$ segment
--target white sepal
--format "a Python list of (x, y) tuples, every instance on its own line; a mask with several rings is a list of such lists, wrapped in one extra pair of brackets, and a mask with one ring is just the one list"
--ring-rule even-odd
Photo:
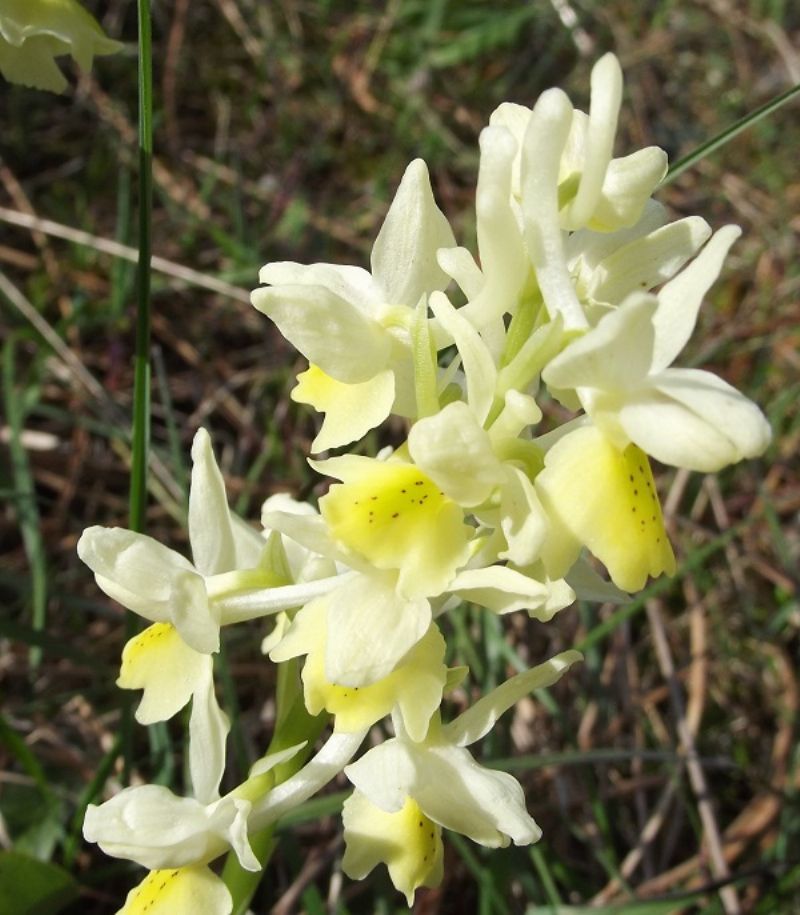
[[(275, 323), (283, 336), (311, 362), (336, 379), (351, 384), (366, 381), (386, 368), (391, 350), (390, 338), (377, 321), (351, 302), (321, 285), (282, 285), (274, 287), (258, 288), (251, 293), (252, 304)], [(353, 359), (353, 353), (358, 353), (359, 359)]]
[(236, 550), (231, 518), (223, 479), (215, 459), (208, 432), (201, 428), (195, 435), (191, 452), (193, 463), (191, 478), (188, 518), (189, 535), (195, 568), (201, 575), (206, 576), (234, 570), (237, 566)]
[(452, 248), (456, 243), (447, 219), (435, 203), (426, 166), (423, 160), (417, 158), (407, 167), (372, 250), (371, 259), (372, 274), (384, 291), (385, 303), (398, 304), (414, 307), (421, 296), (435, 289), (443, 289), (449, 280), (437, 262), (436, 256), (438, 248)]
[(711, 373), (693, 369), (668, 369), (652, 378), (649, 385), (640, 389), (619, 409), (618, 420), (628, 436), (647, 453), (664, 463), (703, 472), (714, 472), (745, 458), (753, 458), (763, 453), (771, 438), (769, 424), (757, 406), (737, 390)]
[(540, 838), (541, 832), (526, 810), (523, 791), (516, 779), (506, 773), (484, 768), (475, 761), (467, 750), (445, 743), (427, 741), (420, 744), (396, 737), (376, 747), (345, 769), (345, 773), (356, 788), (378, 807), (387, 812), (396, 812), (402, 809), (408, 796), (413, 799), (427, 817), (442, 826), (464, 835), (487, 847), (505, 846), (512, 840), (519, 845), (529, 844)]
[(306, 265), (293, 262), (271, 262), (262, 267), (259, 273), (259, 283), (277, 287), (290, 285), (321, 286), (336, 296), (351, 303), (366, 315), (371, 314), (377, 304), (383, 300), (383, 292), (369, 272), (357, 266), (320, 263)]
[(212, 653), (219, 648), (219, 625), (216, 612), (209, 602), (203, 579), (184, 557), (145, 535), (123, 529), (94, 526), (84, 531), (78, 543), (78, 556), (93, 570), (98, 585), (107, 595), (139, 615), (154, 622), (171, 622), (187, 644), (201, 653)]
[(616, 249), (598, 265), (592, 276), (588, 294), (592, 300), (617, 306), (633, 291), (647, 291), (669, 279), (698, 251), (711, 235), (711, 230), (707, 222), (700, 217), (688, 217), (659, 228)]
[(658, 308), (653, 318), (655, 340), (651, 371), (658, 372), (670, 365), (681, 351), (691, 336), (703, 298), (718, 277), (728, 251), (741, 233), (740, 227), (732, 224), (717, 230), (694, 260), (660, 290), (658, 297)]
[(192, 785), (195, 797), (202, 803), (209, 804), (219, 799), (219, 787), (224, 771), (226, 759), (225, 746), (230, 727), (229, 719), (219, 706), (215, 694), (212, 664), (206, 666), (203, 679), (196, 685), (193, 695), (189, 731), (189, 761)]

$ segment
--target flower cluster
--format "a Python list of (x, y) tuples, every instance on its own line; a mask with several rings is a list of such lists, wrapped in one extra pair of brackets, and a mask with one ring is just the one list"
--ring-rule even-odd
[[(78, 546), (104, 592), (152, 623), (124, 648), (119, 686), (145, 690), (136, 716), (143, 724), (168, 719), (191, 701), (189, 757), (194, 796), (178, 797), (159, 785), (128, 788), (87, 814), (84, 834), (111, 855), (132, 859), (152, 871), (122, 909), (131, 914), (159, 902), (171, 912), (229, 912), (231, 897), (207, 864), (231, 849), (244, 869), (260, 869), (249, 839), (343, 771), (354, 789), (343, 810), (346, 874), (359, 879), (381, 863), (411, 905), (417, 887), (436, 885), (442, 878), (443, 827), (490, 847), (535, 842), (540, 834), (515, 778), (480, 765), (468, 750), (525, 693), (554, 683), (581, 655), (569, 650), (506, 681), (449, 722), (442, 702), (469, 671), (447, 666), (447, 613), (464, 600), (499, 615), (522, 611), (545, 624), (577, 597), (621, 598), (675, 567), (649, 459), (710, 472), (765, 450), (770, 430), (756, 405), (707, 371), (672, 367), (694, 328), (700, 305), (740, 230), (730, 225), (714, 233), (700, 216), (672, 221), (652, 196), (666, 173), (666, 155), (654, 146), (614, 159), (612, 151), (623, 84), (618, 61), (608, 54), (592, 70), (590, 112), (576, 110), (561, 90), (547, 90), (532, 109), (503, 103), (481, 134), (476, 203), (478, 258), (459, 245), (435, 201), (424, 162), (409, 164), (372, 249), (369, 267), (269, 262), (251, 301), (309, 361), (291, 396), (323, 414), (313, 453), (350, 445), (394, 414), (408, 422), (404, 444), (373, 457), (344, 452), (310, 461), (315, 471), (335, 480), (316, 507), (280, 495), (265, 502), (258, 532), (231, 514), (207, 432), (195, 436), (189, 520), (193, 562), (147, 537), (119, 529), (89, 528)], [(223, 626), (270, 615), (276, 624), (262, 646), (272, 662), (301, 664), (305, 712), (329, 715), (333, 732), (315, 756), (282, 781), (278, 767), (309, 750), (300, 742), (263, 757), (242, 784), (220, 797), (228, 721), (215, 696), (213, 662)], [(388, 716), (393, 735), (351, 762), (369, 729)], [(559, 402), (573, 418), (543, 429), (541, 404), (546, 396)], [(610, 582), (599, 575), (590, 555), (604, 565)]]

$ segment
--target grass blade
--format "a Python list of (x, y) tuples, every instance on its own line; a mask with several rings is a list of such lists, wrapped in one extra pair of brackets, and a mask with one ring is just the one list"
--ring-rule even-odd
[(662, 186), (671, 182), (682, 173), (726, 144), (740, 133), (753, 126), (759, 121), (775, 112), (800, 94), (800, 83), (794, 86), (766, 103), (754, 111), (746, 115), (723, 131), (671, 165), (663, 181)]
[[(3, 374), (4, 404), (9, 426), (9, 448), (14, 485), (16, 515), (21, 529), (24, 546), (31, 572), (30, 580), (31, 622), (34, 633), (43, 633), (46, 623), (47, 587), (47, 572), (44, 545), (40, 528), (40, 520), (34, 484), (25, 448), (20, 438), (26, 410), (24, 397), (20, 397), (15, 384), (15, 345), (13, 335), (6, 342), (3, 348)], [(33, 643), (29, 655), (32, 672), (37, 669), (42, 660), (42, 648)]]
[(138, 0), (139, 50), (139, 255), (136, 279), (136, 324), (133, 427), (132, 432), (132, 459), (129, 504), (131, 530), (144, 531), (147, 494), (147, 473), (150, 433), (150, 359), (149, 355), (151, 326), (150, 278), (152, 189), (152, 66), (150, 6), (149, 0)]

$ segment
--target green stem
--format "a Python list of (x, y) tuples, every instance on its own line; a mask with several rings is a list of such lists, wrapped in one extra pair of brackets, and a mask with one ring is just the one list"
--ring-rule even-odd
[(150, 275), (151, 241), (152, 179), (152, 67), (150, 8), (149, 0), (138, 0), (139, 48), (139, 221), (138, 231), (139, 252), (136, 282), (137, 311), (136, 320), (134, 394), (132, 441), (132, 460), (129, 503), (131, 530), (144, 531), (147, 493), (147, 471), (150, 435)]
[(274, 838), (274, 827), (271, 826), (249, 837), (250, 845), (262, 868), (259, 872), (244, 871), (235, 855), (230, 853), (227, 858), (221, 874), (221, 877), (231, 894), (233, 905), (230, 915), (244, 915), (263, 875), (266, 866), (276, 846), (276, 842)]
[[(283, 783), (298, 771), (311, 755), (315, 741), (328, 721), (328, 716), (323, 714), (313, 717), (305, 709), (302, 685), (300, 681), (298, 659), (291, 659), (278, 665), (278, 677), (276, 687), (276, 726), (268, 752), (273, 753), (307, 740), (306, 746), (293, 757), (273, 770), (273, 787)], [(228, 854), (221, 876), (233, 899), (232, 915), (242, 915), (246, 912), (262, 878), (267, 864), (277, 844), (274, 838), (274, 825), (250, 836), (250, 844), (261, 865), (261, 870), (257, 872), (243, 870), (234, 852)]]
[[(139, 90), (139, 162), (138, 235), (139, 249), (136, 279), (136, 334), (135, 339), (131, 474), (129, 496), (130, 529), (139, 532), (144, 532), (147, 502), (147, 476), (150, 439), (150, 272), (151, 250), (152, 172), (152, 55), (150, 0), (138, 0), (139, 56), (138, 78)], [(122, 738), (123, 778), (126, 783), (129, 778), (132, 756), (133, 702), (129, 692), (123, 691), (120, 732)], [(138, 631), (138, 617), (128, 612), (126, 619), (126, 631), (128, 640)]]

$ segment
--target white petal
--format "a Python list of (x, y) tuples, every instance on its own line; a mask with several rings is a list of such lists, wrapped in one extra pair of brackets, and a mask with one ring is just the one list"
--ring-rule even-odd
[(512, 677), (486, 695), (442, 729), (444, 738), (452, 744), (462, 747), (472, 744), (488, 733), (501, 715), (529, 693), (553, 685), (575, 663), (582, 660), (583, 656), (578, 651), (569, 650), (554, 657), (542, 664)]
[(608, 53), (599, 59), (592, 69), (590, 111), (584, 162), (579, 186), (575, 197), (566, 212), (564, 226), (572, 229), (581, 228), (589, 222), (597, 206), (608, 166), (611, 159), (622, 95), (622, 74), (619, 62), (613, 54)]
[(463, 313), (478, 329), (507, 313), (514, 311), (530, 270), (530, 263), (524, 248), (519, 224), (511, 206), (511, 188), (512, 166), (518, 151), (518, 146), (511, 133), (503, 127), (491, 126), (482, 131), (480, 138), (480, 167), (476, 197), (478, 245), (484, 282), (479, 293), (464, 306)]
[(437, 259), (440, 266), (445, 273), (454, 280), (468, 299), (474, 298), (479, 292), (484, 283), (484, 277), (474, 258), (468, 249), (460, 247), (440, 248), (437, 254)]
[(93, 17), (78, 2), (47, 3), (18, 0), (4, 3), (0, 16), (0, 71), (8, 80), (32, 87), (60, 93), (67, 86), (66, 81), (54, 61), (55, 56), (70, 53), (84, 72), (91, 70), (93, 56), (114, 53), (122, 48), (121, 44), (106, 37)]
[(710, 373), (692, 369), (670, 369), (653, 377), (649, 386), (643, 389), (620, 410), (619, 421), (631, 439), (645, 451), (664, 463), (705, 472), (713, 472), (742, 459), (755, 457), (763, 453), (770, 440), (770, 428), (759, 408), (736, 389)]
[(566, 264), (560, 222), (557, 189), (561, 155), (568, 137), (574, 110), (566, 95), (559, 89), (549, 89), (540, 96), (533, 111), (525, 136), (522, 163), (522, 207), (524, 218), (525, 240), (547, 308), (551, 318), (560, 313), (567, 329), (586, 327), (586, 320), (579, 303)]
[(600, 232), (584, 229), (572, 233), (565, 244), (568, 266), (572, 269), (579, 269), (581, 279), (590, 278), (593, 272), (603, 260), (620, 248), (647, 235), (665, 225), (668, 220), (667, 209), (661, 204), (651, 199), (647, 202), (641, 215), (634, 225), (611, 232)]
[(505, 470), (494, 455), (489, 437), (467, 405), (459, 400), (448, 405), (436, 415), (419, 420), (412, 428), (408, 436), (409, 451), (415, 463), (453, 500), (463, 506), (476, 506), (488, 498), (492, 490), (506, 479)]
[(658, 309), (653, 320), (655, 328), (655, 347), (652, 371), (657, 372), (671, 364), (691, 336), (703, 298), (718, 276), (725, 258), (731, 246), (741, 233), (741, 228), (730, 224), (717, 231), (690, 265), (662, 288), (658, 295)]
[[(270, 519), (277, 521), (276, 532), (284, 522), (291, 527), (292, 523), (290, 516), (301, 516), (307, 518), (306, 522), (299, 520), (299, 527), (307, 534), (308, 542), (301, 536), (295, 538), (288, 530), (281, 533), (281, 543), (288, 566), (290, 580), (298, 583), (331, 576), (337, 574), (333, 558), (322, 558), (329, 556), (339, 558), (341, 554), (334, 545), (318, 512), (312, 505), (295, 500), (289, 493), (277, 493), (266, 499), (262, 506), (261, 519), (265, 532), (271, 532), (273, 527)], [(320, 546), (323, 550), (316, 550), (315, 544)]]
[(412, 744), (404, 741), (390, 740), (372, 750), (345, 771), (351, 782), (377, 806), (389, 812), (401, 809), (406, 796), (412, 797), (428, 817), (444, 827), (460, 833), (485, 846), (494, 847), (507, 845), (509, 838), (520, 845), (536, 841), (542, 833), (525, 810), (524, 794), (518, 782), (506, 773), (486, 769), (477, 764), (466, 750), (447, 745)]
[(538, 423), (542, 418), (541, 410), (533, 397), (512, 388), (505, 393), (504, 406), (501, 412), (488, 431), (492, 442), (496, 447), (504, 440), (517, 439), (526, 427)]
[(448, 222), (434, 200), (426, 165), (421, 159), (416, 159), (408, 166), (373, 247), (371, 258), (372, 274), (385, 292), (386, 303), (414, 307), (421, 296), (444, 288), (450, 280), (438, 264), (436, 257), (438, 248), (453, 248), (456, 243)]
[(375, 805), (389, 814), (399, 811), (403, 806), (407, 797), (411, 796), (417, 778), (416, 761), (409, 751), (407, 742), (396, 739), (390, 739), (370, 750), (354, 763), (347, 766), (344, 771), (351, 783)]
[(198, 574), (187, 574), (176, 579), (171, 596), (171, 621), (185, 642), (197, 651), (205, 653), (216, 653), (219, 649), (219, 619), (217, 609), (210, 603), (204, 581)]
[(172, 622), (190, 647), (203, 653), (217, 651), (219, 643), (218, 623), (208, 601), (203, 580), (186, 559), (146, 535), (118, 528), (93, 527), (85, 530), (78, 543), (78, 555), (94, 571), (97, 584), (107, 595), (132, 611), (154, 622)]
[(391, 338), (376, 320), (366, 316), (356, 305), (322, 286), (285, 285), (255, 289), (250, 296), (254, 306), (273, 320), (284, 337), (310, 361), (335, 378), (346, 383), (357, 383), (365, 381), (385, 369), (391, 350)]
[(463, 361), (467, 384), (467, 399), (470, 407), (480, 424), (486, 419), (494, 398), (497, 372), (492, 356), (480, 335), (470, 322), (455, 309), (444, 294), (436, 292), (430, 296), (430, 307), (442, 326), (453, 338)]
[(154, 621), (166, 621), (170, 619), (169, 606), (175, 579), (180, 573), (194, 573), (194, 567), (184, 557), (148, 536), (120, 528), (107, 528), (96, 526), (84, 530), (77, 547), (79, 557), (98, 576), (102, 577), (111, 588), (123, 595), (124, 599), (106, 591), (113, 599), (117, 600), (129, 609)]
[(261, 565), (267, 545), (266, 540), (261, 531), (257, 529), (235, 514), (231, 514), (231, 527), (233, 536), (236, 559), (235, 569), (250, 569)]
[(329, 682), (345, 686), (359, 686), (377, 681), (391, 673), (406, 652), (424, 636), (431, 622), (430, 604), (425, 598), (407, 599), (396, 593), (394, 585), (395, 577), (390, 575), (358, 575), (328, 595), (328, 642), (326, 662), (326, 677)]
[(269, 501), (263, 505), (262, 522), (265, 528), (278, 531), (310, 553), (336, 560), (343, 558), (342, 550), (333, 541), (324, 519), (319, 514), (300, 514), (294, 511), (276, 510)]
[(622, 158), (612, 159), (608, 166), (599, 200), (588, 226), (598, 232), (606, 232), (633, 225), (640, 217), (650, 197), (666, 173), (668, 165), (668, 155), (659, 147), (647, 147)]
[(236, 566), (236, 553), (230, 513), (223, 479), (216, 462), (208, 432), (201, 428), (196, 433), (192, 447), (193, 468), (191, 478), (188, 519), (189, 535), (195, 567), (203, 575), (211, 575), (234, 570)]
[(530, 121), (532, 112), (530, 108), (514, 103), (505, 102), (500, 104), (492, 113), (489, 120), (490, 126), (499, 126), (509, 130), (517, 145), (517, 153), (512, 164), (511, 187), (512, 196), (519, 199), (521, 195), (521, 175), (522, 147), (525, 134)]

